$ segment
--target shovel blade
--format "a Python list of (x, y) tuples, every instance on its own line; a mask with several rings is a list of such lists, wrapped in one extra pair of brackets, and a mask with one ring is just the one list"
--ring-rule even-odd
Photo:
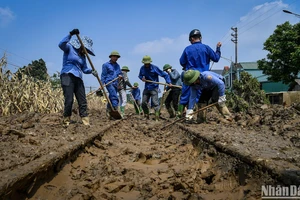
[(116, 110), (112, 110), (111, 112), (110, 110), (110, 116), (114, 118), (115, 119), (122, 119), (122, 117), (120, 113)]

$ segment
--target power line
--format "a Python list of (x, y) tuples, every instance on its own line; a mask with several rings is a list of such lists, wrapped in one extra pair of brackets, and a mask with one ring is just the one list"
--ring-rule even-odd
[(26, 58), (16, 54), (12, 52), (6, 50), (0, 47), (0, 49), (4, 50), (3, 51), (15, 56), (23, 59), (27, 61), (32, 61)]
[(8, 64), (15, 67), (20, 68), (22, 67), (18, 66), (15, 64), (8, 62), (6, 63)]
[[(236, 26), (237, 28), (238, 26), (239, 30), (244, 28), (244, 29), (246, 30), (242, 30), (239, 34), (240, 35), (244, 33), (252, 28), (266, 20), (276, 14), (282, 11), (282, 8), (281, 8), (277, 10), (272, 14), (263, 19), (262, 19), (259, 21), (258, 20), (258, 18), (260, 18), (279, 6), (279, 4), (276, 5), (267, 11), (251, 20), (242, 26), (239, 26), (237, 25), (241, 23), (241, 21), (238, 22)], [(224, 38), (223, 46), (225, 46), (229, 40), (230, 35), (230, 31), (228, 31), (226, 35), (223, 38), (226, 36), (225, 40)], [(256, 13), (264, 7), (262, 6), (250, 15), (249, 17), (253, 16)], [(247, 26), (254, 22), (256, 19), (258, 22), (246, 29), (245, 28)], [(293, 0), (289, 5), (290, 5), (294, 4), (297, 0)]]
[[(223, 40), (223, 38), (225, 42), (230, 36), (230, 32), (229, 31), (222, 37), (221, 41)], [(242, 27), (238, 27), (238, 25), (243, 22), (240, 20), (238, 21), (237, 21), (235, 25), (231, 27), (237, 27), (240, 29)], [(263, 6), (259, 8), (260, 9), (254, 10), (256, 11), (251, 14), (253, 15), (260, 10)], [(226, 38), (225, 40), (224, 38), (225, 38)]]
[(251, 29), (255, 26), (261, 23), (271, 17), (279, 12), (283, 11), (282, 10), (281, 8), (275, 12), (271, 15), (260, 21), (255, 24), (247, 29), (241, 32), (240, 34), (242, 34)]

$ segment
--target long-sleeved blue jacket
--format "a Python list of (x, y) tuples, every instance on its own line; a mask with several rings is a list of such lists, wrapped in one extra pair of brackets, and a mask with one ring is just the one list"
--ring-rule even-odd
[(140, 91), (140, 89), (138, 88), (134, 88), (136, 89), (132, 89), (131, 93), (132, 93), (134, 100), (141, 100)]
[(188, 105), (188, 109), (193, 109), (195, 104), (199, 101), (200, 98), (203, 91), (206, 90), (211, 90), (215, 87), (218, 87), (219, 96), (221, 96), (225, 95), (225, 84), (223, 81), (223, 76), (220, 75), (210, 71), (204, 71), (206, 72), (202, 72), (199, 77), (200, 81), (200, 83), (201, 84), (197, 85), (198, 84), (190, 86), (190, 96)]
[(209, 66), (210, 60), (215, 61), (213, 62), (218, 62), (221, 56), (221, 54), (220, 47), (217, 47), (215, 52), (207, 45), (203, 44), (200, 42), (195, 42), (185, 48), (179, 60), (181, 66), (185, 67), (185, 70), (190, 70), (188, 69), (197, 70), (201, 72), (207, 71), (209, 70)]
[(77, 77), (81, 78), (82, 80), (82, 75), (83, 73), (87, 74), (91, 74), (92, 73), (92, 69), (87, 67), (86, 58), (87, 57), (83, 56), (80, 55), (78, 50), (73, 47), (69, 42), (71, 38), (71, 35), (67, 35), (69, 36), (64, 37), (60, 43), (58, 45), (60, 49), (64, 51), (63, 58), (63, 66), (61, 72), (61, 74), (68, 73), (70, 73)]
[(172, 85), (182, 86), (180, 85), (182, 85), (181, 76), (177, 70), (175, 69), (171, 69), (171, 72), (169, 74)]
[[(144, 76), (146, 80), (154, 81), (155, 82), (159, 82), (159, 80), (158, 76), (160, 76), (164, 78), (167, 84), (170, 84), (171, 82), (169, 75), (165, 72), (160, 69), (156, 66), (152, 64), (151, 63), (149, 67), (145, 67), (144, 64), (140, 69), (139, 76), (138, 76), (142, 81), (142, 79)], [(145, 89), (148, 90), (152, 90), (159, 87), (157, 83), (145, 82)]]
[[(114, 64), (109, 61), (105, 63), (102, 66), (101, 81), (105, 84), (111, 81), (120, 75), (122, 76), (122, 72), (118, 63), (114, 63)], [(116, 86), (118, 85), (118, 80), (117, 80), (110, 84), (112, 84)]]

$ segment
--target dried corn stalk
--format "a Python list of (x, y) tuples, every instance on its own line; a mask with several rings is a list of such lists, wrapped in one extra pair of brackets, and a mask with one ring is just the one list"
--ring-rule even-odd
[(44, 113), (52, 113), (61, 112), (63, 108), (63, 104), (64, 100), (61, 89), (52, 89), (50, 80), (47, 82), (36, 80), (21, 73), (21, 79), (20, 79), (9, 71), (4, 71), (1, 65), (0, 67), (1, 71), (0, 80), (0, 89), (1, 93), (0, 96), (0, 115), (4, 116), (22, 112), (25, 111)]

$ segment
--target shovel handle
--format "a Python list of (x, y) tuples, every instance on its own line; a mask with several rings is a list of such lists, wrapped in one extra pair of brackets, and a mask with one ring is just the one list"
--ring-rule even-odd
[[(120, 77), (116, 77), (116, 78), (110, 81), (106, 84), (102, 85), (105, 87), (118, 79)], [(98, 89), (92, 92), (87, 95), (88, 96), (100, 90), (103, 90), (104, 92), (104, 88), (99, 87)]]
[[(210, 104), (204, 107), (199, 109), (192, 114), (195, 114), (199, 112), (215, 105), (219, 103), (217, 102)], [(175, 122), (170, 123), (160, 129), (162, 130), (170, 126), (171, 125), (172, 125), (177, 122), (184, 120), (186, 118), (180, 118), (180, 119), (173, 121)]]
[[(145, 80), (145, 82), (149, 82), (158, 84), (168, 86), (170, 85), (165, 83), (159, 82), (157, 82), (149, 80)], [(174, 87), (183, 88), (181, 86), (173, 85), (171, 86)]]
[(140, 113), (141, 112), (140, 108), (137, 104), (132, 94), (133, 93), (130, 93), (131, 97), (133, 100), (133, 101), (139, 112)]
[[(84, 52), (85, 53), (88, 60), (90, 64), (93, 71), (95, 71), (95, 68), (91, 60), (85, 47), (84, 46), (84, 45), (79, 35), (80, 34), (76, 34), (77, 37), (79, 41)], [(112, 104), (105, 91), (103, 91), (103, 92), (105, 96), (105, 97), (109, 103), (112, 110), (114, 110), (114, 107), (113, 109)], [(105, 89), (104, 88), (104, 87), (101, 80), (100, 79), (98, 75), (96, 77), (98, 81), (101, 86), (101, 88)]]
[[(165, 93), (163, 92), (160, 103), (159, 112), (159, 114), (163, 105), (163, 101), (164, 99)], [(164, 85), (164, 90), (163, 88), (164, 92), (166, 89), (166, 85)]]

